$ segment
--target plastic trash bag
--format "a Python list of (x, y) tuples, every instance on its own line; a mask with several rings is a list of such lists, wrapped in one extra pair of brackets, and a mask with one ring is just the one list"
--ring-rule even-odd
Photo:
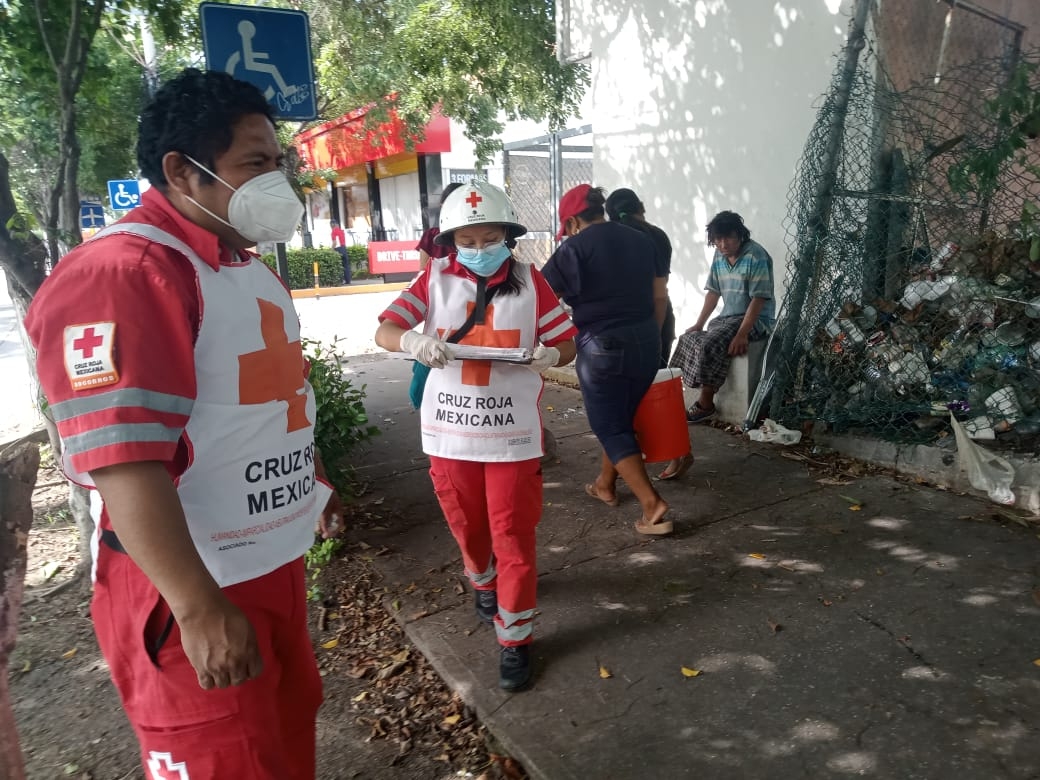
[(950, 421), (956, 437), (959, 465), (967, 474), (971, 486), (986, 493), (993, 502), (1008, 506), (1015, 505), (1015, 495), (1011, 487), (1015, 477), (1015, 470), (1009, 462), (972, 441), (960, 423), (950, 414)]
[(766, 418), (760, 428), (749, 430), (748, 435), (751, 440), (756, 442), (777, 443), (785, 445), (792, 445), (798, 443), (801, 438), (801, 432), (788, 429), (770, 418)]

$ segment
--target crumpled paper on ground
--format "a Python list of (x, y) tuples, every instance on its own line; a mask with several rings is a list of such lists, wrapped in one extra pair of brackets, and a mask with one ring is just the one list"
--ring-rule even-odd
[(984, 491), (993, 502), (1007, 506), (1013, 506), (1017, 500), (1011, 487), (1015, 477), (1014, 467), (1005, 459), (982, 447), (971, 440), (961, 425), (951, 413), (950, 421), (954, 431), (957, 445), (959, 467), (965, 471), (972, 487)]
[(798, 443), (802, 436), (801, 432), (788, 429), (771, 419), (767, 417), (760, 428), (747, 431), (750, 440), (758, 442), (777, 443), (785, 445), (792, 445)]

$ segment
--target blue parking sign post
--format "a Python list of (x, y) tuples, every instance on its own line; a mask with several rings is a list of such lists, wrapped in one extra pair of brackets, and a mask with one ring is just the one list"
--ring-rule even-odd
[(107, 184), (111, 207), (114, 210), (129, 210), (140, 205), (140, 188), (138, 180), (109, 180)]
[(81, 201), (80, 208), (80, 227), (84, 230), (98, 229), (105, 226), (105, 217), (103, 207), (101, 203), (92, 201)]
[(298, 120), (315, 119), (317, 114), (310, 43), (309, 19), (305, 11), (203, 2), (199, 8), (206, 62), (209, 70), (223, 71), (237, 78), (252, 83), (262, 91), (279, 118)]

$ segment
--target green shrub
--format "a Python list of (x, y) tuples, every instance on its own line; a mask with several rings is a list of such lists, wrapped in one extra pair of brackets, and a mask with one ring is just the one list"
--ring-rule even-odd
[(368, 258), (368, 249), (367, 245), (353, 245), (347, 247), (348, 256), (350, 260), (353, 271), (357, 272), (367, 268)]
[(353, 473), (348, 457), (364, 442), (379, 433), (378, 427), (370, 424), (364, 408), (365, 386), (356, 387), (343, 375), (340, 356), (333, 345), (329, 346), (315, 341), (303, 339), (304, 354), (310, 364), (309, 380), (316, 398), (315, 442), (330, 481), (344, 500), (348, 501), (356, 495), (352, 477)]
[[(329, 248), (310, 249), (287, 249), (287, 256), (289, 275), (289, 289), (306, 289), (314, 287), (313, 263), (317, 262), (319, 266), (319, 279), (322, 287), (338, 286), (342, 284), (343, 277), (341, 256), (334, 250)], [(261, 260), (277, 273), (278, 269), (276, 256), (271, 254), (261, 256)]]

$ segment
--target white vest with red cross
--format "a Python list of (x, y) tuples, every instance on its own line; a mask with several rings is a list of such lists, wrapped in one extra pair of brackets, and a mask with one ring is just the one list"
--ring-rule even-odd
[(210, 574), (223, 587), (261, 576), (303, 555), (313, 541), (316, 521), (331, 494), (331, 488), (315, 477), (313, 428), (316, 408), (313, 390), (305, 378), (298, 318), (291, 299), (277, 277), (259, 260), (223, 265), (216, 271), (180, 240), (151, 225), (121, 222), (106, 231), (135, 234), (183, 253), (195, 267), (200, 293), (201, 322), (195, 346), (196, 397), (183, 437), (189, 448), (189, 465), (176, 484), (193, 541)]
[[(538, 403), (543, 387), (541, 376), (524, 365), (496, 361), (452, 360), (445, 368), (431, 370), (424, 390), (421, 411), (422, 446), (426, 454), (446, 458), (484, 462), (512, 462), (538, 458), (542, 455), (542, 428)], [(483, 324), (475, 324), (459, 343), (484, 346), (534, 349), (537, 345), (537, 297), (529, 266), (518, 264), (524, 284), (519, 294), (496, 293), (487, 307)], [(444, 258), (431, 260), (429, 268), (429, 310), (423, 333), (445, 339), (462, 326), (475, 303), (476, 280), (442, 272), (449, 261)]]

